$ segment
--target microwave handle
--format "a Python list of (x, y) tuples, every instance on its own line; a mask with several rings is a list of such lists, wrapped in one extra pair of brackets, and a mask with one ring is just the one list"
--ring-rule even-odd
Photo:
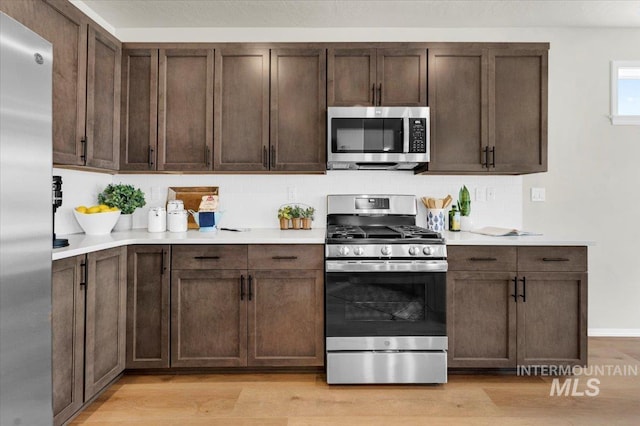
[(409, 143), (410, 133), (409, 128), (411, 119), (407, 117), (403, 118), (403, 153), (408, 153), (409, 151)]

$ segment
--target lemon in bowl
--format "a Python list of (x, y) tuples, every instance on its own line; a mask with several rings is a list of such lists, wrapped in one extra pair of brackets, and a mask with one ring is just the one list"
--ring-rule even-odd
[(119, 209), (115, 208), (111, 208), (105, 205), (100, 205), (91, 207), (81, 206), (76, 207), (73, 212), (78, 223), (87, 235), (105, 235), (110, 233), (114, 227), (121, 213)]

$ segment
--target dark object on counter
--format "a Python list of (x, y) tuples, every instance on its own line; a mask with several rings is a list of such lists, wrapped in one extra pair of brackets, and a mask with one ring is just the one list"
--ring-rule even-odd
[(53, 215), (53, 221), (52, 225), (53, 235), (53, 248), (60, 248), (64, 247), (69, 246), (68, 239), (60, 239), (56, 238), (55, 229), (55, 214), (57, 210), (62, 204), (62, 180), (61, 176), (53, 176), (52, 191)]

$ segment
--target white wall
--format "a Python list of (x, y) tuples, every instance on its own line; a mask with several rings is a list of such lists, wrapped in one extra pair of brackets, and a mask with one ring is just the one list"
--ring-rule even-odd
[[(250, 211), (263, 211), (268, 215), (278, 205), (286, 201), (286, 187), (296, 185), (300, 201), (318, 205), (326, 193), (373, 191), (380, 188), (390, 192), (407, 192), (419, 195), (442, 195), (463, 183), (476, 187), (494, 186), (499, 189), (497, 201), (483, 205), (474, 202), (472, 209), (477, 207), (479, 223), (495, 216), (505, 224), (521, 225), (528, 230), (570, 233), (596, 242), (589, 250), (589, 327), (592, 333), (640, 335), (640, 267), (637, 245), (640, 229), (635, 226), (635, 213), (640, 210), (640, 199), (634, 190), (640, 182), (640, 126), (613, 127), (609, 122), (609, 60), (640, 60), (640, 28), (627, 29), (479, 28), (448, 28), (426, 29), (404, 28), (373, 29), (361, 28), (267, 28), (214, 28), (196, 29), (164, 28), (155, 30), (141, 29), (117, 30), (116, 34), (122, 41), (221, 41), (459, 41), (550, 42), (549, 71), (549, 173), (512, 177), (418, 177), (399, 175), (359, 175), (344, 181), (342, 175), (330, 173), (326, 176), (163, 176), (120, 175), (114, 179), (163, 188), (170, 185), (219, 184), (222, 188), (222, 199), (228, 211), (235, 210), (228, 224), (241, 226), (251, 220)], [(531, 186), (546, 188), (547, 202), (533, 204), (527, 200)], [(511, 193), (517, 186), (521, 192), (519, 196)], [(302, 188), (310, 188), (308, 195)], [(266, 225), (261, 218), (259, 224)]]
[[(88, 205), (97, 203), (97, 194), (109, 183), (126, 183), (140, 188), (144, 192), (147, 205), (134, 213), (134, 228), (145, 228), (147, 224), (147, 215), (149, 207), (166, 205), (168, 187), (174, 186), (218, 186), (220, 194), (220, 208), (225, 211), (221, 224), (230, 227), (278, 227), (277, 210), (283, 203), (298, 202), (315, 207), (317, 212), (314, 227), (324, 227), (326, 223), (326, 194), (363, 193), (367, 194), (396, 193), (441, 197), (451, 194), (455, 200), (462, 185), (466, 185), (475, 196), (475, 189), (495, 188), (496, 201), (472, 201), (472, 217), (476, 226), (493, 225), (520, 227), (522, 223), (522, 178), (518, 176), (466, 176), (416, 176), (409, 172), (363, 171), (332, 171), (324, 175), (151, 175), (144, 174), (110, 175), (69, 171), (56, 168), (55, 173), (63, 176), (64, 186), (64, 205), (58, 210), (56, 228), (59, 234), (81, 232), (72, 213), (72, 209), (80, 204)], [(425, 225), (425, 209), (420, 204), (418, 222)], [(289, 199), (290, 189), (296, 193), (293, 199)]]

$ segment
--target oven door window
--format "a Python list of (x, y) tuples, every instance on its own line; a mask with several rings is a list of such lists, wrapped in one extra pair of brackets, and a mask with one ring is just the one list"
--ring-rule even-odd
[(332, 153), (403, 153), (403, 119), (399, 118), (332, 118)]
[(404, 272), (364, 273), (332, 273), (326, 275), (326, 332), (328, 337), (369, 336), (446, 336), (446, 273), (408, 273)]

